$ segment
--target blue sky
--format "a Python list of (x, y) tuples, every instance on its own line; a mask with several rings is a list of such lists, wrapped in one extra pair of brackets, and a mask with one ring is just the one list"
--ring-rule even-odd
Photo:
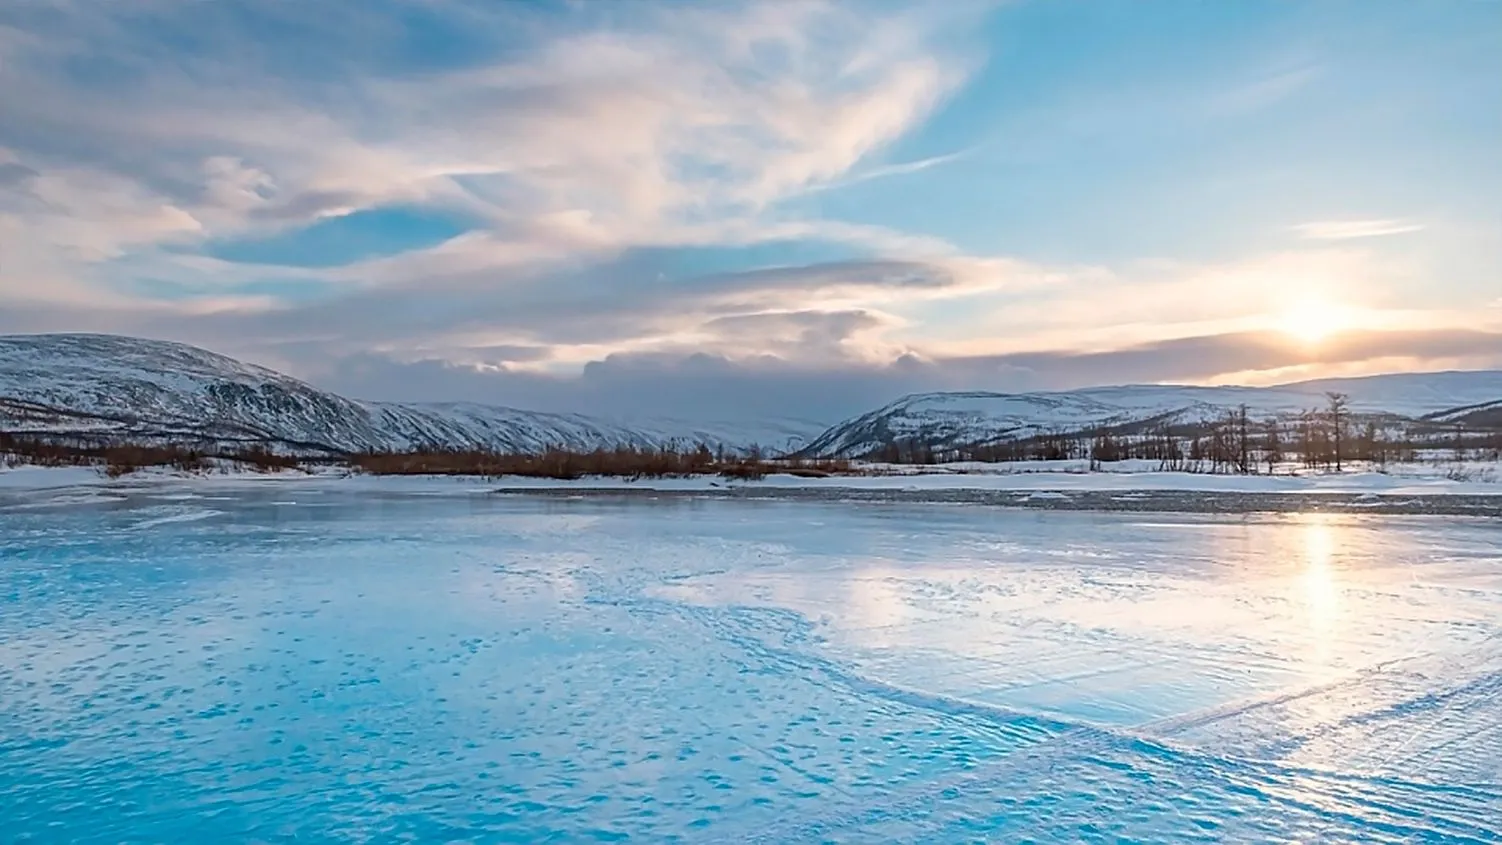
[(1502, 4), (1491, 0), (1290, 3), (1097, 0), (632, 3), (333, 0), (326, 2), (0, 2), (0, 331), (104, 330), (196, 342), (368, 398), (464, 399), (573, 410), (836, 417), (917, 389), (1037, 389), (1122, 381), (1270, 382), (1339, 373), (1502, 366)]

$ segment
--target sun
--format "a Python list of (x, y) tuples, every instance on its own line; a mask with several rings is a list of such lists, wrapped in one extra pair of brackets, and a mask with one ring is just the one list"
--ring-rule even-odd
[(1343, 329), (1345, 325), (1345, 318), (1341, 311), (1322, 301), (1309, 300), (1300, 303), (1282, 314), (1277, 320), (1277, 326), (1286, 334), (1306, 344), (1317, 344)]

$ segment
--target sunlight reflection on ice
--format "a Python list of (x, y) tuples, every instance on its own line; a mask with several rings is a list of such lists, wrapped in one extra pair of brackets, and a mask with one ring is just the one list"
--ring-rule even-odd
[(336, 839), (330, 819), (371, 819), (370, 836), (417, 841), (577, 841), (594, 838), (844, 841), (1115, 841), (1488, 841), (1482, 810), (1502, 781), (1497, 711), (1502, 666), (1498, 527), (1480, 521), (1323, 516), (1138, 516), (1116, 513), (1036, 513), (952, 507), (333, 498), (325, 508), (282, 509), (253, 497), (139, 531), (118, 530), (165, 512), (110, 503), (82, 511), (9, 513), (0, 548), (0, 829), (45, 840), (266, 841)]
[(1303, 541), (1303, 575), (1301, 579), (1310, 631), (1312, 657), (1318, 671), (1329, 672), (1342, 609), (1342, 596), (1334, 557), (1341, 528), (1331, 524), (1329, 518), (1321, 514), (1312, 514), (1301, 517)]

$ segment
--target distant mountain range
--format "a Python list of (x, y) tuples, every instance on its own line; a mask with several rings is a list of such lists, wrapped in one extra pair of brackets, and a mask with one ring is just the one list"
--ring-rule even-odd
[(935, 449), (979, 446), (1049, 434), (1075, 434), (1106, 429), (1124, 434), (1218, 418), (1244, 404), (1256, 418), (1289, 418), (1324, 405), (1328, 391), (1347, 394), (1355, 418), (1437, 432), (1463, 426), (1475, 430), (1502, 429), (1502, 371), (1402, 374), (1310, 381), (1264, 388), (1142, 385), (1017, 394), (973, 392), (917, 394), (827, 428), (801, 420), (694, 422), (675, 420), (618, 420), (603, 416), (543, 413), (489, 405), (361, 402), (318, 389), (285, 375), (184, 344), (107, 335), (56, 334), (0, 336), (0, 432), (89, 442), (188, 443), (234, 447), (260, 446), (283, 452), (325, 454), (434, 448), (472, 448), (525, 453), (553, 446), (582, 451), (619, 446), (689, 448), (699, 443), (741, 453), (755, 446), (771, 452), (827, 457), (862, 457), (895, 443), (920, 443)]
[(109, 335), (54, 334), (0, 336), (0, 432), (91, 442), (186, 443), (235, 448), (259, 446), (295, 454), (330, 454), (431, 448), (471, 448), (505, 452), (534, 452), (552, 446), (578, 451), (621, 446), (691, 448), (700, 443), (741, 453), (754, 446), (777, 453), (797, 450), (822, 428), (822, 424), (795, 420), (758, 421), (754, 423), (686, 421), (668, 419), (620, 420), (573, 414), (544, 413), (470, 403), (395, 403), (354, 401), (285, 375), (184, 344)]
[(1130, 436), (1165, 427), (1188, 428), (1223, 417), (1243, 406), (1258, 423), (1269, 418), (1291, 421), (1304, 411), (1325, 409), (1330, 392), (1346, 395), (1353, 422), (1373, 422), (1389, 430), (1396, 428), (1423, 436), (1446, 435), (1460, 425), (1472, 430), (1502, 429), (1502, 371), (1455, 371), (1316, 380), (1266, 387), (1219, 387), (1140, 385), (1017, 394), (977, 392), (915, 394), (827, 429), (803, 450), (808, 454), (829, 457), (865, 456), (893, 443), (919, 444), (939, 450), (981, 446), (1054, 434), (1071, 435), (1103, 431)]

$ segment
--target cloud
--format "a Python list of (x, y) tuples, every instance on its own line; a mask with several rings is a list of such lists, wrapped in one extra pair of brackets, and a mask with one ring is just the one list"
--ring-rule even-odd
[(475, 369), (436, 359), (402, 362), (370, 355), (344, 361), (315, 377), (315, 382), (349, 395), (419, 401), (461, 398), (515, 406), (631, 417), (665, 417), (712, 421), (800, 419), (823, 425), (887, 401), (900, 393), (922, 388), (926, 373), (905, 371), (909, 364), (799, 363), (773, 357), (734, 360), (707, 352), (683, 354), (614, 354), (588, 365), (579, 374), (563, 376), (523, 369)]
[(714, 318), (700, 325), (695, 333), (703, 336), (697, 346), (700, 350), (744, 357), (749, 349), (760, 355), (770, 355), (807, 362), (826, 362), (845, 359), (871, 358), (879, 342), (873, 339), (879, 332), (897, 322), (892, 316), (864, 309), (835, 310), (778, 311), (732, 315)]
[(93, 169), (51, 169), (42, 171), (14, 162), (6, 165), (5, 178), (0, 180), (0, 210), (9, 236), (5, 252), (10, 256), (24, 249), (39, 251), (45, 248), (60, 256), (84, 262), (97, 262), (119, 257), (132, 247), (178, 241), (199, 234), (203, 227), (191, 214), (162, 196), (155, 195), (132, 179)]
[(1283, 102), (1308, 86), (1321, 72), (1319, 64), (1310, 63), (1271, 72), (1233, 87), (1213, 100), (1211, 114), (1234, 115), (1252, 112)]
[(975, 151), (971, 148), (951, 153), (909, 161), (886, 164), (862, 170), (841, 180), (828, 182), (808, 191), (837, 189), (875, 180), (918, 173), (953, 162), (960, 161)]
[[(501, 359), (508, 367), (580, 366), (618, 351), (702, 350), (832, 358), (886, 349), (876, 336), (895, 319), (875, 309), (885, 302), (930, 299), (997, 284), (1002, 275), (960, 263), (947, 243), (872, 226), (798, 217), (779, 210), (779, 202), (835, 180), (919, 121), (963, 81), (970, 60), (951, 38), (954, 15), (822, 2), (671, 7), (639, 4), (630, 15), (535, 15), (515, 4), (319, 4), (293, 16), (286, 8), (228, 0), (217, 4), (61, 5), (12, 19), (0, 84), (0, 309), (15, 330), (85, 328), (179, 338), (281, 364), (382, 352), (406, 361), (434, 355), (460, 363), (490, 361), (484, 349), (530, 349)], [(315, 232), (320, 221), (400, 204), (448, 210), (468, 221), (471, 231), (429, 248), (332, 267), (279, 267), (213, 257), (257, 254), (278, 233)], [(776, 242), (845, 243), (849, 260), (683, 272), (668, 251)], [(410, 50), (409, 36), (423, 26), (446, 35), (441, 53)]]
[[(1370, 298), (1407, 279), (1401, 267), (1358, 251), (1332, 250), (1285, 254), (1217, 265), (1154, 262), (1120, 273), (1098, 268), (1049, 268), (1012, 260), (951, 257), (920, 261), (858, 259), (705, 274), (685, 271), (682, 251), (649, 249), (541, 270), (518, 269), (498, 284), (483, 265), (460, 260), (435, 270), (423, 286), (375, 283), (294, 302), (275, 303), (254, 298), (281, 283), (276, 276), (240, 279), (192, 307), (163, 305), (104, 313), (80, 309), (12, 309), (0, 313), (0, 331), (88, 328), (186, 340), (307, 375), (327, 362), (371, 352), (395, 362), (433, 360), (565, 375), (617, 354), (683, 357), (701, 351), (735, 363), (771, 357), (797, 367), (867, 366), (915, 352), (915, 361), (949, 361), (929, 389), (939, 389), (954, 372), (990, 377), (992, 364), (1035, 388), (1127, 379), (1198, 378), (1205, 374), (1298, 365), (1312, 360), (1279, 330), (1290, 308), (1315, 295), (1337, 303), (1357, 280)], [(1444, 323), (1417, 313), (1389, 320), (1380, 312), (1355, 312), (1338, 321), (1345, 327)], [(1224, 340), (1203, 348), (1179, 341), (1152, 347), (1166, 331), (1182, 337), (1241, 336), (1263, 339), (1260, 346), (1239, 345), (1233, 358)], [(490, 348), (528, 349), (527, 356), (495, 357)], [(363, 265), (362, 274), (380, 280), (382, 260)], [(719, 250), (707, 250), (699, 260), (720, 261)], [(1134, 369), (1127, 364), (1139, 357), (1150, 362)]]
[(1066, 350), (979, 356), (928, 358), (908, 353), (880, 361), (833, 359), (812, 363), (767, 355), (738, 359), (712, 354), (616, 354), (590, 364), (578, 375), (564, 376), (505, 368), (475, 369), (432, 359), (405, 363), (372, 355), (349, 360), (315, 378), (320, 384), (357, 396), (409, 400), (461, 398), (523, 406), (636, 416), (673, 416), (727, 419), (776, 417), (808, 419), (827, 424), (873, 409), (910, 392), (977, 389), (1018, 392), (1128, 383), (1215, 383), (1228, 376), (1264, 382), (1296, 380), (1325, 369), (1354, 373), (1380, 371), (1398, 360), (1411, 369), (1502, 368), (1502, 332), (1437, 330), (1433, 331), (1355, 332), (1333, 338), (1318, 350), (1301, 349), (1275, 333), (1250, 332), (1186, 337), (1087, 353)]
[[(803, 0), (783, 2), (507, 4), (467, 0), (329, 0), (317, 4), (77, 1), (0, 6), (0, 330), (89, 329), (183, 339), (308, 375), (326, 373), (381, 393), (406, 371), (431, 398), (479, 398), (503, 382), (544, 405), (695, 389), (713, 396), (712, 380), (791, 393), (750, 403), (820, 407), (882, 399), (896, 387), (1075, 384), (1079, 379), (1194, 378), (1209, 366), (1252, 373), (1302, 360), (1255, 334), (1312, 294), (1327, 303), (1362, 297), (1347, 325), (1388, 326), (1404, 291), (1429, 290), (1436, 274), (1490, 291), (1464, 243), (1450, 266), (1418, 254), (1432, 239), (1376, 239), (1423, 228), (1407, 219), (1331, 220), (1301, 224), (1302, 248), (1266, 254), (1223, 245), (1095, 260), (1097, 174), (1183, 172), (1195, 187), (1158, 181), (1123, 204), (1150, 217), (1154, 191), (1192, 195), (1219, 174), (1180, 168), (1173, 138), (1214, 146), (1202, 123), (1240, 130), (1277, 102), (1314, 97), (1340, 70), (1300, 58), (1212, 73), (1026, 89), (1009, 72), (965, 94), (966, 115), (931, 121), (984, 64), (977, 22), (988, 4)], [(983, 203), (856, 207), (837, 188), (891, 178), (858, 193), (923, 192), (924, 175), (940, 167), (1007, 174), (977, 183)], [(378, 228), (401, 216), (431, 222), (432, 237), (399, 239)], [(967, 254), (949, 235), (969, 244), (1020, 243), (1014, 255)], [(971, 120), (991, 102), (1009, 104), (999, 119)], [(1130, 220), (1118, 240), (1136, 244), (1141, 233)], [(880, 223), (918, 218), (905, 232)], [(929, 122), (943, 132), (913, 138)], [(631, 389), (601, 387), (608, 375)]]
[(1320, 240), (1339, 240), (1378, 237), (1422, 231), (1425, 227), (1417, 223), (1392, 219), (1371, 219), (1369, 220), (1335, 220), (1310, 222), (1294, 226), (1293, 230), (1305, 239)]
[(1030, 353), (962, 359), (954, 363), (969, 367), (1003, 366), (1027, 373), (1039, 383), (1066, 386), (1102, 385), (1141, 382), (1199, 382), (1223, 377), (1322, 365), (1349, 365), (1403, 358), (1416, 366), (1448, 366), (1450, 362), (1464, 361), (1475, 367), (1502, 367), (1502, 333), (1444, 329), (1401, 331), (1353, 331), (1335, 335), (1315, 349), (1304, 348), (1277, 332), (1245, 332), (1177, 338), (1098, 352), (1082, 353), (1066, 351)]
[[(254, 272), (206, 259), (196, 271), (222, 276), (211, 294), (175, 302), (106, 309), (79, 303), (0, 309), (0, 330), (65, 330), (74, 326), (200, 342), (222, 351), (281, 360), (344, 357), (365, 349), (408, 359), (439, 355), (470, 362), (485, 347), (536, 347), (549, 351), (529, 361), (578, 367), (616, 351), (708, 349), (735, 357), (765, 354), (868, 358), (897, 348), (882, 336), (903, 321), (877, 306), (943, 300), (1028, 280), (1026, 267), (1013, 264), (991, 266), (962, 261), (853, 260), (704, 274), (682, 271), (682, 252), (643, 249), (606, 261), (515, 273), (499, 285), (484, 267), (457, 262), (419, 286), (403, 284), (332, 288), (296, 301), (255, 299), (288, 284), (311, 285), (298, 271)], [(194, 272), (157, 278), (158, 289), (191, 284)]]
[[(34, 262), (95, 290), (118, 295), (121, 276), (182, 275), (184, 244), (260, 236), (358, 210), (407, 204), (461, 211), (476, 227), (466, 241), (320, 277), (344, 283), (421, 286), (458, 268), (503, 286), (510, 271), (643, 247), (800, 237), (871, 242), (886, 239), (880, 228), (803, 220), (773, 211), (783, 199), (834, 180), (915, 125), (964, 80), (973, 61), (954, 39), (960, 15), (822, 2), (726, 3), (700, 7), (636, 4), (626, 16), (587, 6), (561, 16), (518, 4), (333, 2), (300, 9), (228, 0), (212, 4), (163, 2), (129, 7), (88, 2), (0, 14), (7, 61), (0, 65), (0, 144), (6, 147), (4, 186), (24, 180), (52, 192), (47, 211), (0, 206), (12, 243), (25, 241), (38, 259), (0, 267), (0, 295), (23, 287), (45, 297)], [(894, 250), (920, 240), (893, 235)], [(445, 48), (413, 41), (426, 34)]]

